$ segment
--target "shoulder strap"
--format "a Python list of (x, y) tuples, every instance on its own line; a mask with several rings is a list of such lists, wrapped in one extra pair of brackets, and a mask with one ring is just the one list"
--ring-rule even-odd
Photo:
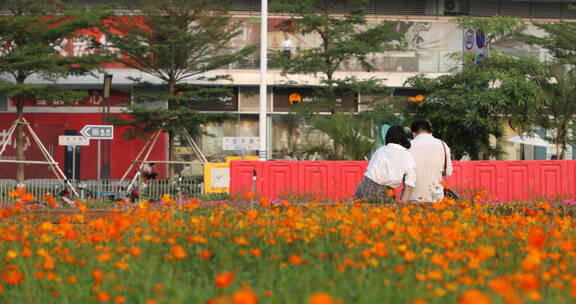
[(442, 174), (443, 178), (446, 178), (447, 164), (447, 156), (445, 144), (443, 140), (439, 140), (441, 141), (444, 153), (444, 164)]

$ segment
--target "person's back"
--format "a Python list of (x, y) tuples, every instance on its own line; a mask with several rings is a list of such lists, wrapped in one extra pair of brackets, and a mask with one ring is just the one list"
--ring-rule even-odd
[(388, 131), (385, 138), (386, 146), (380, 148), (374, 153), (362, 180), (355, 193), (355, 198), (369, 202), (381, 202), (393, 199), (390, 193), (394, 193), (392, 189), (397, 187), (402, 184), (406, 186), (403, 194), (401, 200), (406, 201), (414, 186), (416, 178), (414, 169), (415, 165), (414, 159), (408, 150), (410, 146), (407, 135), (402, 127), (398, 126), (393, 126)]
[(434, 137), (431, 132), (431, 124), (425, 121), (415, 121), (412, 125), (412, 131), (415, 136), (411, 143), (410, 151), (414, 157), (416, 164), (416, 184), (413, 192), (408, 199), (409, 201), (426, 202), (441, 201), (444, 197), (442, 183), (444, 166), (446, 162), (446, 176), (452, 175), (452, 166), (450, 156), (450, 148), (442, 141)]

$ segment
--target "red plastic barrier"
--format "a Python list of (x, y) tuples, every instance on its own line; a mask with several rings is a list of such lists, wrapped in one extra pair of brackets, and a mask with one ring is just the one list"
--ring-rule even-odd
[[(286, 198), (296, 195), (308, 195), (330, 199), (347, 199), (351, 198), (366, 169), (368, 162), (363, 161), (231, 161), (231, 181), (230, 188), (232, 193), (244, 193), (252, 190), (252, 182), (253, 171), (256, 170), (255, 190), (258, 194), (271, 198)], [(454, 172), (452, 176), (448, 178), (448, 184), (455, 189), (463, 194), (472, 194), (480, 190), (487, 191), (489, 197), (505, 201), (518, 200), (533, 200), (547, 198), (576, 198), (576, 160), (558, 160), (556, 161), (479, 161), (453, 162)]]

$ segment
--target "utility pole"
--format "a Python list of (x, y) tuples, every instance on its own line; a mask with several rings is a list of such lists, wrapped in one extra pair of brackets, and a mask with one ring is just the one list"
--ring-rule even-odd
[[(103, 92), (103, 107), (102, 124), (109, 124), (111, 103), (110, 96), (110, 91), (112, 83), (112, 79), (113, 75), (107, 73), (104, 75)], [(99, 157), (101, 157), (101, 165), (102, 179), (110, 179), (111, 147), (111, 140), (105, 140), (102, 144), (102, 148), (101, 155), (99, 153)], [(103, 140), (98, 140), (98, 145), (100, 148), (100, 142)]]
[(261, 30), (260, 37), (261, 41), (260, 46), (260, 79), (259, 102), (259, 146), (258, 155), (261, 160), (267, 160), (267, 30), (268, 24), (267, 20), (268, 14), (268, 0), (261, 0)]

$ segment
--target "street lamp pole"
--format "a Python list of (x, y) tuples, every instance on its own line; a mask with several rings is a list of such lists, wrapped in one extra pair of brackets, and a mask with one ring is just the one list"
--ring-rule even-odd
[[(105, 73), (104, 77), (103, 90), (103, 124), (109, 124), (110, 114), (110, 108), (111, 104), (110, 97), (110, 91), (112, 83), (112, 74)], [(111, 148), (111, 144), (110, 140), (104, 140), (103, 145), (101, 169), (103, 179), (110, 179)], [(99, 142), (100, 145), (100, 139)]]
[(268, 16), (268, 0), (261, 0), (261, 30), (260, 37), (261, 41), (260, 46), (260, 79), (259, 102), (259, 148), (258, 155), (261, 160), (267, 160), (267, 84), (267, 30), (268, 24), (267, 20)]

